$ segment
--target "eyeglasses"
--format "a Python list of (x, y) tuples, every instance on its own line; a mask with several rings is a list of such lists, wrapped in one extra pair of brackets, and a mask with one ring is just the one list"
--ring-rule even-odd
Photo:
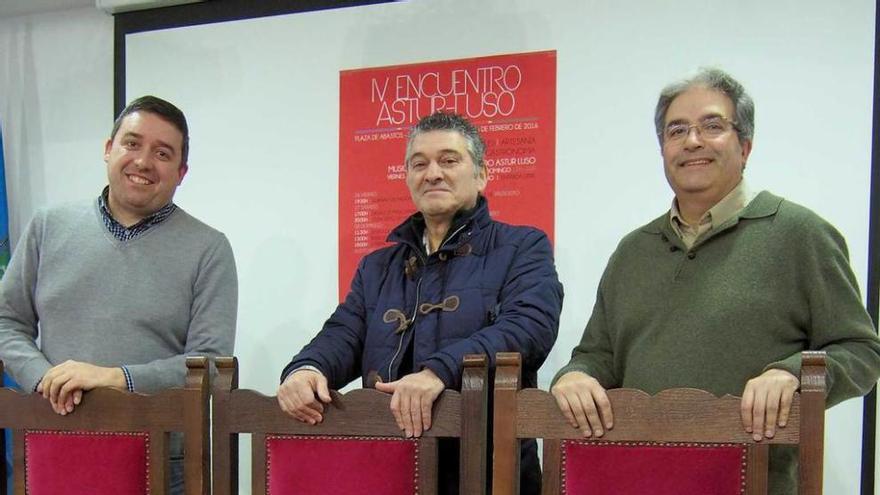
[(663, 134), (664, 139), (664, 143), (677, 143), (685, 140), (689, 136), (691, 128), (696, 129), (698, 136), (705, 138), (716, 138), (728, 132), (732, 129), (736, 129), (737, 123), (722, 116), (715, 116), (703, 120), (696, 124), (674, 123), (667, 126)]

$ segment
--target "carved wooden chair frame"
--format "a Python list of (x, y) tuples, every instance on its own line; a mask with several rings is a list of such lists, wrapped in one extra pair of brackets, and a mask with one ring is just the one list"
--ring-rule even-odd
[[(787, 427), (778, 429), (774, 438), (755, 442), (743, 429), (740, 417), (740, 398), (728, 395), (719, 398), (705, 391), (693, 389), (669, 389), (652, 396), (636, 389), (615, 389), (607, 391), (614, 413), (614, 427), (596, 442), (633, 442), (731, 444), (744, 445), (746, 452), (745, 494), (766, 495), (768, 450), (770, 444), (790, 444), (799, 446), (799, 494), (804, 495), (817, 495), (822, 493), (825, 393), (825, 352), (802, 352), (801, 387), (795, 396)], [(536, 389), (520, 389), (520, 373), (521, 359), (519, 353), (498, 353), (494, 390), (494, 424), (493, 495), (515, 495), (519, 493), (519, 440), (523, 438), (543, 438), (543, 495), (560, 494), (563, 490), (561, 447), (563, 441), (582, 439), (581, 432), (570, 425), (560, 411), (551, 393)]]
[[(188, 357), (186, 363), (188, 368), (185, 387), (165, 390), (151, 395), (125, 392), (113, 389), (96, 389), (86, 393), (81, 404), (71, 413), (64, 416), (56, 414), (42, 396), (36, 393), (26, 394), (7, 388), (0, 388), (0, 428), (11, 428), (13, 439), (13, 455), (14, 495), (25, 495), (26, 489), (25, 432), (32, 431), (143, 433), (148, 434), (149, 452), (148, 465), (149, 487), (151, 495), (165, 494), (168, 480), (169, 438), (170, 432), (183, 432), (185, 453), (184, 462), (184, 477), (187, 495), (205, 495), (210, 493), (209, 464), (209, 388), (208, 360), (204, 357)], [(6, 495), (6, 481), (4, 476), (0, 494)], [(4, 370), (0, 361), (0, 373)]]
[[(287, 415), (280, 409), (275, 396), (266, 396), (254, 390), (238, 389), (237, 358), (216, 359), (218, 374), (213, 387), (213, 490), (214, 495), (233, 495), (238, 493), (238, 433), (249, 433), (252, 437), (252, 495), (267, 494), (266, 462), (267, 458), (266, 438), (273, 435), (377, 437), (400, 438), (401, 434), (389, 409), (390, 395), (371, 389), (357, 389), (344, 394), (331, 390), (332, 403), (325, 407), (324, 420), (316, 425), (304, 424)], [(460, 489), (463, 494), (485, 494), (487, 474), (486, 461), (488, 407), (487, 360), (484, 355), (465, 356), (461, 391), (445, 390), (434, 404), (431, 428), (418, 439), (419, 472), (417, 494), (432, 495), (437, 492), (437, 439), (445, 437), (460, 437)]]

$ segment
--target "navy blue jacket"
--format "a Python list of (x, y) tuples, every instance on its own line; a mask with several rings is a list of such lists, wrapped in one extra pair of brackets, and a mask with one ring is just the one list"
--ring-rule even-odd
[[(440, 249), (426, 257), (422, 238), (425, 225), (420, 213), (415, 214), (391, 232), (387, 240), (396, 244), (370, 253), (360, 263), (345, 301), (339, 305), (318, 334), (285, 368), (282, 378), (292, 370), (305, 365), (315, 366), (326, 376), (332, 388), (341, 388), (359, 375), (365, 382), (369, 371), (378, 371), (383, 381), (389, 382), (428, 367), (451, 389), (460, 389), (463, 355), (470, 353), (485, 353), (493, 366), (496, 351), (517, 351), (523, 355), (523, 382), (526, 387), (537, 387), (537, 371), (549, 353), (557, 335), (563, 292), (555, 270), (551, 246), (545, 234), (536, 228), (508, 225), (490, 219), (487, 200), (480, 196), (477, 206), (457, 218)], [(405, 370), (400, 368), (403, 361), (411, 361)], [(412, 359), (404, 359), (409, 348)]]
[[(314, 366), (326, 376), (331, 388), (339, 389), (360, 375), (365, 385), (368, 373), (377, 371), (385, 383), (428, 367), (443, 381), (447, 388), (460, 389), (463, 356), (470, 353), (485, 353), (494, 367), (495, 352), (518, 351), (523, 357), (522, 379), (525, 387), (537, 387), (537, 371), (548, 355), (556, 339), (563, 296), (563, 291), (555, 270), (552, 249), (547, 236), (538, 229), (504, 224), (491, 219), (487, 201), (481, 195), (476, 206), (457, 215), (446, 239), (437, 251), (427, 257), (423, 242), (424, 220), (418, 212), (393, 230), (387, 240), (395, 245), (374, 251), (362, 259), (352, 282), (350, 291), (313, 340), (295, 357), (282, 373), (282, 380), (293, 370), (306, 365)], [(521, 466), (521, 494), (539, 493), (540, 471), (535, 440), (523, 442)], [(440, 493), (457, 493), (457, 452), (448, 444), (442, 445)]]

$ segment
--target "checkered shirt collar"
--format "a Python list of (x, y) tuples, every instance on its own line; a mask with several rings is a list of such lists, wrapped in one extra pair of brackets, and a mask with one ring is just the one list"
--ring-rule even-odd
[(135, 238), (167, 219), (177, 208), (177, 207), (172, 201), (151, 215), (143, 219), (134, 225), (127, 228), (114, 219), (109, 211), (108, 200), (109, 186), (104, 188), (98, 199), (98, 203), (104, 225), (113, 236), (120, 241), (124, 242)]

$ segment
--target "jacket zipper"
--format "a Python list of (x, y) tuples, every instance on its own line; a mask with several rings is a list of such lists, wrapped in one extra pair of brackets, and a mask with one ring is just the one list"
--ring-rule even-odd
[[(407, 323), (407, 327), (400, 335), (397, 349), (390, 361), (388, 367), (388, 379), (391, 380), (393, 364), (399, 355), (402, 349), (402, 343), (407, 331), (414, 326), (416, 320), (420, 298), (420, 289), (423, 278), (424, 277), (420, 276), (417, 285), (415, 302), (412, 315), (410, 319)], [(469, 224), (465, 223), (453, 232), (438, 248), (436, 252), (438, 252), (444, 247), (446, 243), (452, 239)], [(427, 266), (427, 260), (421, 257), (421, 252), (417, 251), (423, 263), (423, 266)]]
[(416, 297), (416, 302), (414, 306), (412, 315), (410, 319), (407, 323), (406, 329), (400, 334), (399, 338), (398, 347), (388, 366), (388, 377), (391, 381), (393, 363), (401, 352), (403, 339), (406, 333), (414, 324), (416, 319), (418, 307), (419, 305), (420, 289), (423, 277), (420, 277), (417, 284)]

